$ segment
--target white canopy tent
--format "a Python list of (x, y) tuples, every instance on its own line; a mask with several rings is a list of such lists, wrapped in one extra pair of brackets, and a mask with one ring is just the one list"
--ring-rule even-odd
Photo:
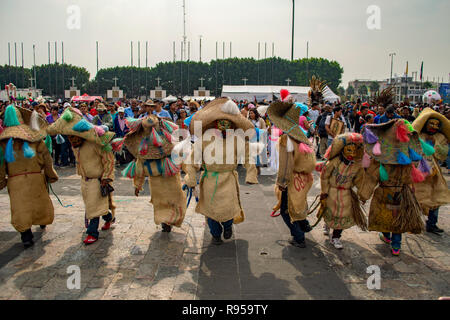
[[(244, 100), (253, 101), (256, 99), (258, 102), (263, 100), (272, 101), (274, 96), (278, 99), (280, 99), (280, 89), (287, 89), (297, 102), (307, 103), (308, 93), (310, 91), (310, 87), (294, 86), (242, 86), (224, 85), (222, 89), (222, 96), (237, 100)], [(333, 93), (331, 89), (327, 86), (324, 93), (326, 101), (334, 102), (339, 100), (339, 96)]]
[(200, 101), (206, 100), (209, 101), (213, 100), (216, 98), (213, 96), (186, 96), (182, 99), (186, 102), (191, 100)]
[(166, 103), (171, 102), (177, 101), (177, 97), (173, 96), (174, 95), (170, 95), (167, 97), (162, 99), (162, 101)]

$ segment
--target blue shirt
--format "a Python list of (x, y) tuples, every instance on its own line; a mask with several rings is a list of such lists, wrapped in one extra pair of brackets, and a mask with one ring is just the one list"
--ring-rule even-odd
[(385, 123), (390, 121), (390, 120), (402, 118), (400, 116), (395, 113), (394, 112), (394, 117), (392, 119), (387, 117), (386, 112), (384, 115), (380, 117), (379, 122), (379, 124)]
[(163, 109), (159, 112), (159, 113), (155, 111), (152, 113), (158, 116), (159, 117), (167, 118), (171, 118), (171, 117), (168, 111), (167, 111)]

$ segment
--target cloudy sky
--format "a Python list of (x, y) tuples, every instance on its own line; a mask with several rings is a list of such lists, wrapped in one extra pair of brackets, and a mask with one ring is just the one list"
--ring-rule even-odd
[[(445, 82), (449, 81), (450, 65), (450, 37), (449, 0), (328, 0), (316, 1), (296, 0), (294, 58), (306, 57), (306, 44), (308, 40), (310, 57), (322, 57), (338, 61), (344, 69), (343, 84), (347, 88), (347, 82), (354, 79), (387, 79), (390, 73), (390, 52), (395, 52), (394, 73), (402, 74), (409, 60), (409, 72), (418, 71), (423, 60), (425, 78), (443, 77)], [(0, 64), (8, 64), (8, 42), (11, 42), (11, 63), (14, 64), (14, 42), (17, 42), (18, 64), (21, 65), (20, 42), (24, 43), (24, 58), (26, 67), (32, 66), (32, 45), (36, 44), (36, 64), (48, 63), (48, 41), (51, 41), (51, 60), (54, 61), (54, 42), (58, 41), (58, 61), (61, 62), (61, 41), (64, 42), (65, 63), (87, 67), (93, 78), (96, 70), (96, 41), (99, 41), (99, 68), (120, 65), (130, 65), (130, 41), (134, 42), (134, 65), (138, 62), (137, 42), (141, 40), (141, 66), (145, 66), (145, 40), (149, 43), (149, 65), (154, 66), (157, 62), (173, 60), (172, 45), (176, 40), (176, 54), (179, 59), (183, 30), (182, 0), (2, 0), (2, 8), (0, 12), (0, 25), (2, 32), (0, 43)], [(258, 42), (267, 42), (267, 57), (272, 54), (272, 41), (275, 45), (275, 55), (290, 59), (292, 0), (186, 0), (186, 33), (191, 45), (191, 60), (199, 60), (199, 37), (202, 36), (202, 62), (215, 58), (215, 43), (219, 41), (219, 58), (222, 58), (222, 43), (226, 42), (225, 57), (230, 57), (229, 45), (232, 41), (232, 56), (258, 58)], [(370, 30), (367, 26), (367, 20), (374, 21), (366, 11), (372, 4), (380, 8), (380, 30)], [(74, 24), (74, 11), (67, 12), (72, 5), (80, 9), (80, 29), (68, 28), (68, 22)], [(264, 45), (261, 44), (261, 57), (264, 57)]]

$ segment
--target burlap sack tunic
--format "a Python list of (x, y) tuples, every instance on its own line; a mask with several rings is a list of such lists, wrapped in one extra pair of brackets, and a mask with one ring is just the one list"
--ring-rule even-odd
[[(7, 186), (10, 199), (11, 211), (11, 223), (18, 232), (24, 232), (29, 229), (34, 225), (48, 225), (52, 223), (54, 218), (54, 208), (47, 189), (47, 182), (52, 183), (58, 181), (58, 176), (52, 165), (52, 159), (46, 146), (43, 141), (29, 143), (30, 148), (35, 151), (35, 156), (31, 158), (25, 158), (22, 151), (22, 141), (14, 138), (14, 145), (13, 145), (15, 161), (11, 163), (2, 162), (0, 166), (0, 190)], [(1, 150), (5, 150), (7, 140), (0, 141)]]
[(304, 220), (307, 218), (308, 205), (307, 198), (308, 193), (312, 186), (313, 182), (313, 177), (312, 173), (315, 168), (316, 162), (314, 153), (299, 153), (299, 143), (292, 139), (291, 139), (294, 148), (293, 152), (287, 152), (287, 135), (285, 134), (280, 137), (279, 148), (279, 168), (277, 178), (277, 185), (288, 188), (288, 210), (292, 222)]
[(393, 226), (394, 219), (397, 215), (402, 214), (402, 210), (399, 198), (400, 193), (404, 185), (412, 185), (411, 172), (411, 165), (383, 165), (388, 173), (388, 180), (383, 182), (379, 181), (379, 173), (380, 163), (374, 160), (367, 170), (360, 193), (360, 197), (362, 201), (366, 201), (373, 195), (370, 206), (369, 219), (369, 230), (373, 231), (398, 233), (411, 232), (414, 230), (396, 230)]
[(425, 141), (430, 140), (434, 138), (434, 142), (435, 153), (431, 156), (425, 157), (432, 168), (431, 174), (426, 177), (425, 181), (415, 184), (415, 195), (423, 210), (425, 215), (428, 215), (429, 210), (437, 208), (450, 202), (450, 191), (447, 186), (447, 182), (443, 176), (441, 168), (438, 161), (445, 161), (448, 153), (448, 142), (445, 136), (441, 133), (437, 133), (432, 136), (430, 136), (425, 133), (420, 133), (420, 137)]
[(158, 225), (162, 223), (178, 227), (180, 227), (184, 219), (186, 211), (186, 197), (181, 187), (181, 183), (180, 172), (172, 176), (163, 176), (161, 173), (164, 159), (150, 160), (151, 159), (146, 160), (138, 158), (136, 161), (136, 174), (133, 182), (136, 189), (141, 190), (145, 181), (145, 177), (149, 177), (151, 198), (150, 202), (154, 208), (154, 222)]
[[(250, 146), (248, 142), (245, 142), (245, 160), (239, 157), (238, 148), (239, 142), (244, 143), (236, 138), (234, 145), (234, 152), (229, 153), (235, 156), (231, 164), (227, 164), (227, 141), (220, 136), (216, 136), (210, 141), (197, 140), (193, 147), (194, 151), (191, 153), (190, 164), (183, 164), (183, 169), (186, 173), (185, 180), (186, 184), (190, 187), (195, 187), (197, 183), (196, 172), (203, 168), (203, 173), (200, 179), (200, 197), (195, 211), (219, 222), (224, 222), (233, 219), (233, 223), (237, 224), (243, 222), (245, 217), (240, 200), (238, 175), (236, 170), (238, 163), (238, 159), (242, 160), (247, 171), (246, 178), (247, 183), (258, 184), (256, 166), (249, 161), (249, 154)], [(216, 156), (212, 148), (221, 143), (223, 148), (216, 147), (218, 162), (211, 164), (205, 163), (205, 159), (209, 159), (209, 155)], [(194, 164), (195, 157), (199, 157), (199, 155), (203, 155), (203, 160), (202, 164)], [(216, 139), (222, 141), (216, 143)]]
[(345, 164), (338, 155), (336, 157), (324, 165), (321, 175), (321, 187), (322, 193), (328, 194), (326, 201), (327, 208), (324, 212), (324, 220), (328, 227), (332, 229), (347, 229), (355, 225), (353, 218), (352, 200), (351, 193), (351, 187), (356, 186), (360, 191), (364, 177), (364, 170), (361, 166), (361, 161)]
[(106, 197), (102, 197), (100, 189), (100, 180), (105, 179), (114, 180), (114, 155), (112, 152), (102, 151), (102, 147), (95, 143), (85, 140), (80, 148), (73, 148), (77, 163), (77, 174), (81, 176), (81, 192), (85, 206), (86, 218), (91, 219), (105, 215), (107, 215), (110, 209), (114, 218), (115, 206), (113, 200), (112, 194)]

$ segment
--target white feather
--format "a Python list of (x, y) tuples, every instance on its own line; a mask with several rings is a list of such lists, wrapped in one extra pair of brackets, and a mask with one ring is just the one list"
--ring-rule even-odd
[(40, 129), (38, 118), (39, 118), (39, 114), (34, 110), (32, 113), (30, 120), (30, 125), (32, 130), (37, 131), (41, 130)]
[(293, 143), (289, 137), (288, 135), (287, 140), (287, 152), (292, 152), (294, 151), (294, 147)]
[(238, 106), (231, 100), (229, 100), (224, 104), (222, 105), (221, 110), (225, 113), (229, 114), (236, 115), (240, 113)]
[(250, 156), (256, 156), (260, 154), (264, 149), (265, 148), (265, 144), (260, 142), (251, 142), (253, 143), (249, 143), (250, 152)]
[(180, 164), (189, 157), (192, 151), (192, 146), (191, 142), (189, 138), (186, 139), (176, 144), (172, 150), (171, 156), (172, 160), (175, 164)]

